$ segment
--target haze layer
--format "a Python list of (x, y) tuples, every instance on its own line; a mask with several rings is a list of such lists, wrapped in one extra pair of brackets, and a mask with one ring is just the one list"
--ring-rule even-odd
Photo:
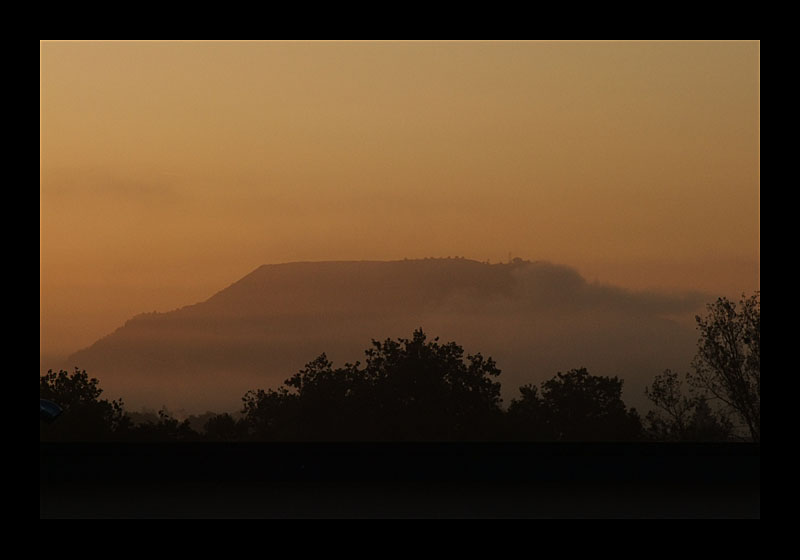
[(324, 351), (337, 366), (363, 359), (372, 339), (409, 338), (415, 328), (422, 328), (429, 337), (460, 343), (468, 354), (480, 352), (495, 359), (503, 372), (500, 379), (507, 400), (515, 396), (520, 385), (539, 382), (571, 368), (588, 367), (593, 374), (622, 376), (630, 403), (642, 403), (642, 387), (665, 368), (687, 368), (695, 347), (696, 335), (689, 316), (701, 308), (708, 296), (693, 293), (681, 297), (632, 292), (610, 286), (588, 283), (573, 269), (546, 263), (516, 262), (492, 265), (464, 259), (430, 259), (387, 262), (323, 262), (263, 266), (205, 301), (170, 312), (138, 315), (113, 333), (72, 356), (66, 365), (82, 367), (101, 379), (109, 397), (123, 397), (128, 405), (194, 410), (237, 410), (245, 390), (274, 388)]

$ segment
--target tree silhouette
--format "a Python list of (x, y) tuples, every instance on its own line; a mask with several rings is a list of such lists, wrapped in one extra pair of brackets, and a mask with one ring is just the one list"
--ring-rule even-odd
[(402, 441), (469, 439), (484, 439), (493, 437), (502, 416), (500, 408), (500, 384), (491, 380), (500, 374), (493, 361), (478, 354), (465, 357), (463, 349), (455, 343), (440, 344), (437, 338), (429, 342), (421, 329), (414, 332), (412, 339), (373, 341), (372, 348), (366, 350), (366, 362), (363, 367), (359, 362), (335, 369), (323, 354), (285, 382), (279, 390), (249, 391), (243, 399), (245, 419), (254, 437), (260, 439), (336, 440), (344, 439)]
[(521, 397), (511, 401), (506, 414), (506, 437), (528, 441), (551, 441), (555, 439), (555, 433), (546, 407), (537, 387), (530, 384), (520, 386), (519, 390)]
[(720, 298), (714, 303), (707, 306), (708, 314), (704, 317), (697, 316), (696, 320), (700, 334), (697, 353), (692, 363), (695, 373), (688, 378), (692, 386), (721, 401), (733, 412), (746, 428), (754, 441), (760, 442), (760, 292), (756, 292), (753, 296), (741, 299), (739, 306), (725, 298)]
[(264, 441), (294, 440), (299, 438), (296, 420), (298, 415), (296, 414), (298, 395), (289, 392), (286, 387), (280, 387), (276, 390), (272, 389), (264, 390), (260, 389), (248, 391), (242, 398), (243, 406), (244, 421), (249, 439)]
[(521, 398), (513, 401), (508, 411), (512, 425), (517, 431), (514, 437), (525, 439), (540, 439), (562, 441), (630, 441), (640, 439), (642, 434), (641, 420), (635, 409), (628, 409), (621, 398), (623, 382), (617, 378), (590, 375), (585, 368), (571, 370), (564, 374), (560, 372), (553, 378), (542, 383), (540, 392), (530, 385), (520, 388)]
[(723, 441), (732, 438), (733, 426), (729, 419), (721, 412), (712, 410), (705, 395), (685, 395), (683, 389), (683, 384), (677, 373), (666, 369), (662, 374), (656, 376), (651, 386), (645, 388), (645, 395), (658, 407), (659, 411), (651, 411), (646, 415), (648, 433), (652, 439), (660, 441)]
[(105, 440), (117, 438), (130, 428), (130, 421), (124, 413), (122, 400), (109, 401), (99, 398), (103, 391), (99, 387), (99, 381), (95, 378), (90, 378), (86, 372), (76, 368), (72, 375), (64, 370), (56, 372), (48, 370), (47, 374), (40, 376), (40, 397), (54, 402), (63, 409), (63, 413), (51, 424), (40, 423), (40, 440)]
[(389, 439), (433, 440), (466, 439), (485, 439), (493, 437), (501, 420), (500, 383), (494, 380), (501, 372), (491, 358), (484, 358), (480, 353), (466, 356), (462, 347), (453, 342), (440, 344), (437, 337), (429, 343), (422, 329), (413, 332), (413, 339), (387, 340), (383, 342), (373, 341), (373, 347), (366, 352), (366, 374), (378, 400), (382, 431), (382, 436)]
[(726, 441), (732, 438), (734, 430), (734, 426), (727, 416), (716, 411), (712, 410), (707, 399), (698, 399), (692, 414), (688, 427), (686, 439), (692, 441)]
[(690, 422), (691, 413), (695, 406), (694, 400), (683, 394), (682, 383), (677, 374), (667, 369), (661, 374), (656, 376), (651, 386), (645, 386), (645, 395), (663, 412), (650, 411), (646, 417), (650, 425), (649, 429), (658, 439), (667, 440), (679, 440), (684, 439)]
[(277, 389), (249, 391), (243, 399), (246, 424), (256, 439), (279, 440), (305, 440), (368, 439), (370, 428), (365, 404), (369, 399), (365, 373), (355, 365), (347, 364), (342, 368), (333, 369), (331, 362), (322, 354), (284, 382), (284, 386)]

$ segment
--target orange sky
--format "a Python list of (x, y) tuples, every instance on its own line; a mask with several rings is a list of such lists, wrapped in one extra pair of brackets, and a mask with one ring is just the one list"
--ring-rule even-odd
[(168, 310), (205, 299), (262, 264), (304, 260), (391, 259), (455, 255), (496, 262), (512, 256), (572, 265), (589, 279), (635, 289), (700, 290), (732, 296), (760, 287), (760, 46), (758, 42), (312, 42), (43, 42), (40, 46), (40, 349), (43, 354), (67, 354), (92, 343), (141, 311)]

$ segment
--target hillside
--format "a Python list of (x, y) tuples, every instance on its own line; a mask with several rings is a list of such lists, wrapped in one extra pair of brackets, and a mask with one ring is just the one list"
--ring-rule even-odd
[(410, 337), (413, 329), (422, 327), (429, 336), (460, 343), (468, 353), (480, 352), (498, 360), (506, 400), (514, 397), (518, 386), (552, 377), (556, 372), (583, 366), (598, 375), (618, 375), (626, 380), (626, 400), (637, 406), (644, 385), (665, 368), (686, 369), (694, 351), (695, 331), (688, 318), (709, 299), (697, 294), (676, 296), (631, 292), (610, 286), (587, 283), (574, 269), (547, 263), (520, 261), (492, 265), (464, 259), (426, 259), (397, 261), (306, 262), (262, 266), (205, 301), (173, 311), (138, 315), (114, 332), (69, 357), (65, 367), (78, 366), (101, 380), (107, 397), (123, 396), (128, 408), (169, 406), (193, 411), (237, 409), (247, 389), (274, 387), (324, 351), (335, 364), (360, 360), (371, 339)]

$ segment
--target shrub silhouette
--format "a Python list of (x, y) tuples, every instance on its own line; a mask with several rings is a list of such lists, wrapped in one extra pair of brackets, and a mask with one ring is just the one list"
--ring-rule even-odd
[(224, 413), (213, 416), (206, 421), (203, 431), (205, 439), (209, 441), (241, 441), (247, 439), (246, 426), (243, 420), (235, 420), (229, 413)]
[(199, 441), (201, 438), (200, 434), (193, 430), (189, 420), (180, 421), (175, 418), (165, 409), (161, 409), (158, 413), (158, 422), (149, 421), (139, 424), (128, 430), (128, 434), (121, 434), (124, 439), (135, 441)]

